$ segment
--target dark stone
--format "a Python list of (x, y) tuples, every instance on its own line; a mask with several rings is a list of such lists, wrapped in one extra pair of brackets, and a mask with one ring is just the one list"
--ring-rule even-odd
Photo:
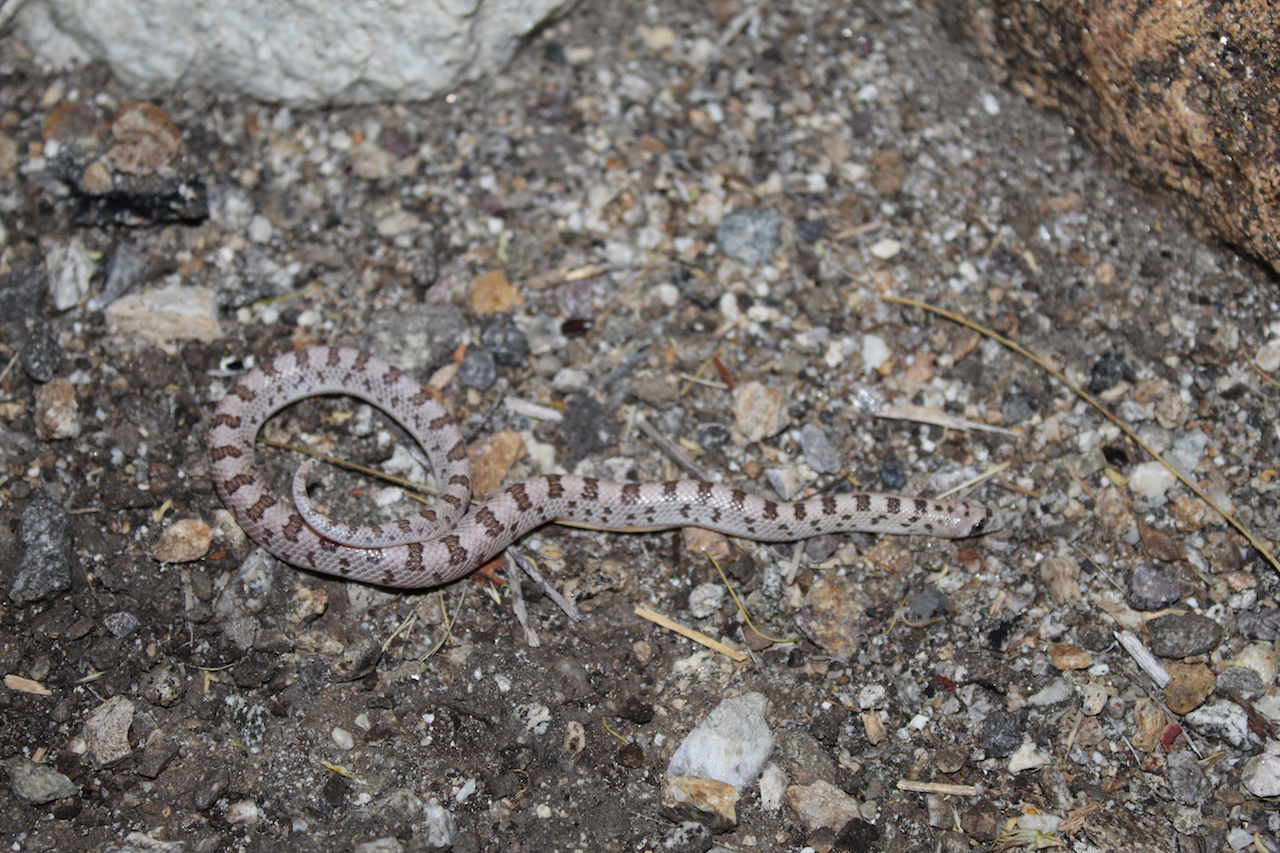
[(1157, 568), (1144, 564), (1135, 567), (1131, 575), (1126, 597), (1130, 606), (1139, 611), (1156, 611), (1170, 606), (1178, 601), (1181, 596), (1180, 589)]
[(1092, 366), (1089, 381), (1086, 387), (1091, 394), (1100, 394), (1117, 385), (1122, 381), (1133, 382), (1136, 378), (1132, 369), (1121, 359), (1109, 355), (1103, 357)]
[(155, 732), (147, 741), (136, 766), (137, 774), (149, 779), (156, 779), (165, 768), (179, 752), (179, 744), (173, 739)]
[(464, 386), (483, 391), (493, 386), (497, 379), (497, 365), (493, 353), (486, 349), (478, 347), (469, 347), (464, 358), (459, 366), (458, 379)]
[(102, 293), (97, 301), (104, 306), (110, 304), (129, 292), (141, 279), (146, 267), (147, 259), (145, 254), (130, 243), (121, 242), (117, 244), (107, 267)]
[(1210, 794), (1213, 786), (1200, 767), (1195, 755), (1188, 750), (1180, 749), (1169, 754), (1166, 760), (1166, 777), (1170, 791), (1176, 801), (1185, 806), (1192, 806), (1199, 803)]
[(702, 423), (695, 427), (693, 437), (695, 442), (705, 450), (713, 450), (724, 446), (731, 440), (731, 431), (723, 425), (718, 423)]
[(872, 824), (860, 818), (854, 818), (843, 826), (837, 836), (835, 842), (836, 848), (851, 853), (869, 853), (876, 849), (876, 843), (880, 837), (879, 830)]
[(633, 695), (624, 700), (618, 712), (620, 716), (631, 722), (641, 725), (651, 722), (655, 714), (655, 710), (653, 705), (644, 701)]
[(913, 589), (906, 602), (906, 608), (910, 620), (917, 623), (929, 621), (944, 612), (948, 604), (948, 597), (931, 584), (927, 584)]
[(1020, 389), (1014, 388), (1009, 391), (1000, 402), (1000, 408), (1003, 418), (1003, 426), (1012, 426), (1027, 420), (1035, 414), (1036, 409), (1030, 396)]
[(9, 273), (0, 276), (0, 321), (6, 322), (35, 315), (49, 289), (49, 283), (46, 275), (37, 268), (29, 266), (15, 266)]
[(492, 353), (497, 363), (502, 366), (517, 367), (524, 365), (530, 357), (530, 346), (527, 338), (508, 313), (500, 313), (492, 316), (485, 322), (480, 335), (481, 345)]
[(368, 636), (347, 647), (342, 656), (333, 664), (332, 671), (334, 680), (338, 682), (349, 682), (359, 680), (373, 671), (377, 665), (382, 655), (382, 646), (377, 638)]
[(71, 587), (71, 545), (68, 516), (60, 504), (48, 496), (41, 496), (28, 505), (21, 514), (21, 541), (25, 549), (8, 597), (16, 604), (27, 604), (44, 599)]
[(621, 766), (635, 769), (643, 766), (645, 757), (644, 750), (634, 741), (625, 745), (618, 750), (615, 755), (615, 762)]
[(1002, 823), (1003, 819), (996, 805), (990, 802), (982, 802), (967, 808), (960, 818), (961, 827), (969, 836), (980, 842), (989, 843), (995, 839)]
[(988, 758), (1002, 758), (1008, 756), (1022, 744), (1023, 734), (1017, 715), (1009, 712), (998, 712), (987, 718), (979, 733), (979, 741)]
[(322, 792), (324, 798), (332, 808), (337, 809), (345, 802), (347, 792), (350, 788), (350, 783), (339, 774), (331, 774), (323, 787)]
[(904, 490), (907, 484), (907, 467), (902, 461), (895, 459), (890, 459), (882, 462), (879, 467), (879, 474), (883, 488), (891, 492), (898, 492)]
[(1232, 694), (1247, 701), (1253, 701), (1263, 694), (1266, 687), (1258, 673), (1248, 667), (1240, 666), (1230, 666), (1219, 672), (1216, 678), (1216, 688), (1219, 693), (1226, 694)]
[(23, 369), (32, 380), (41, 383), (47, 382), (55, 376), (61, 361), (61, 351), (50, 326), (42, 318), (36, 320), (29, 329), (23, 354)]
[(101, 195), (80, 195), (72, 215), (72, 223), (78, 226), (135, 225), (157, 222), (198, 222), (208, 218), (209, 212), (207, 187), (202, 179), (194, 175), (177, 178), (160, 178), (154, 175), (118, 181), (115, 188)]
[(1206, 654), (1218, 646), (1223, 640), (1223, 628), (1213, 620), (1201, 615), (1189, 614), (1170, 614), (1156, 618), (1148, 624), (1148, 647), (1152, 653), (1161, 657), (1178, 659), (1194, 655)]
[(198, 811), (205, 811), (214, 805), (227, 789), (230, 779), (230, 774), (227, 767), (214, 763), (206, 774), (196, 777), (199, 781), (199, 786), (193, 793), (193, 804)]

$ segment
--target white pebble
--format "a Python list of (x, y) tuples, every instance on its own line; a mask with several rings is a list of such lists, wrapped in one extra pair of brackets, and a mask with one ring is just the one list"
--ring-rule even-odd
[(1025, 770), (1036, 769), (1046, 766), (1051, 763), (1052, 759), (1048, 754), (1039, 750), (1029, 741), (1025, 741), (1009, 758), (1009, 771), (1016, 774)]
[(686, 737), (674, 754), (667, 771), (667, 776), (694, 776), (715, 779), (733, 786), (741, 792), (758, 778), (761, 768), (773, 750), (774, 738), (765, 720), (768, 701), (761, 693), (748, 693), (724, 700), (697, 726)]
[(872, 255), (883, 260), (887, 260), (892, 258), (899, 254), (902, 248), (902, 244), (898, 241), (891, 238), (886, 238), (878, 241), (869, 248)]
[(1129, 484), (1130, 489), (1137, 495), (1149, 501), (1162, 500), (1165, 494), (1177, 481), (1176, 476), (1158, 462), (1146, 462), (1135, 467), (1130, 477)]
[(718, 611), (724, 600), (725, 590), (723, 586), (717, 583), (707, 582), (695, 587), (689, 595), (689, 609), (694, 618), (705, 619)]
[(340, 727), (336, 727), (331, 731), (331, 736), (335, 744), (344, 751), (348, 751), (354, 748), (354, 738), (350, 732)]
[(654, 288), (654, 292), (659, 301), (664, 307), (673, 308), (680, 303), (680, 291), (676, 286), (669, 283), (663, 283)]
[(228, 806), (225, 817), (229, 824), (253, 827), (258, 824), (264, 816), (262, 811), (253, 800), (241, 800)]
[(248, 229), (248, 235), (249, 239), (256, 243), (260, 244), (269, 242), (273, 236), (274, 230), (271, 222), (265, 217), (259, 214), (255, 214), (250, 222)]
[(891, 358), (891, 352), (885, 341), (877, 335), (865, 335), (863, 339), (862, 357), (866, 371), (876, 371)]

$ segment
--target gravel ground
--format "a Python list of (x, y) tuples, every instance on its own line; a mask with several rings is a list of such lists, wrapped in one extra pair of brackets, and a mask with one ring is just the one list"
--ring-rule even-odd
[[(101, 130), (128, 99), (101, 69), (43, 75), (12, 40), (0, 40), (0, 299), (5, 370), (0, 388), (0, 669), (4, 670), (0, 834), (14, 850), (483, 850), (941, 850), (1206, 851), (1280, 848), (1280, 761), (1264, 753), (1276, 719), (1277, 575), (1255, 549), (1101, 416), (1027, 360), (957, 324), (878, 297), (897, 293), (962, 313), (1052, 359), (1266, 541), (1278, 541), (1276, 282), (1226, 250), (1196, 242), (1177, 220), (1112, 176), (1059, 124), (993, 84), (941, 30), (931, 7), (810, 1), (739, 17), (735, 1), (590, 4), (540, 34), (505, 74), (431, 104), (306, 113), (182, 93)], [(418, 595), (349, 586), (264, 559), (232, 524), (208, 480), (202, 440), (214, 407), (239, 370), (309, 342), (364, 346), (441, 389), (491, 478), (560, 469), (614, 479), (658, 480), (680, 473), (640, 424), (678, 443), (707, 475), (770, 497), (870, 488), (933, 496), (1004, 463), (973, 495), (1001, 509), (1004, 529), (972, 541), (847, 535), (781, 548), (685, 531), (624, 535), (548, 526), (520, 545), (584, 611), (575, 623), (526, 581), (531, 645), (503, 593), (472, 579)], [(675, 822), (662, 793), (674, 749), (723, 699), (752, 692), (769, 700), (756, 733), (776, 740), (763, 783), (746, 785), (727, 833)], [(387, 420), (348, 399), (306, 401), (273, 420), (270, 436), (423, 479)], [(313, 477), (316, 496), (336, 518), (389, 519), (404, 511), (400, 490), (330, 468)], [(640, 619), (641, 603), (747, 653), (739, 663)], [(886, 405), (913, 405), (1004, 432), (874, 418)], [(761, 633), (747, 628), (702, 549), (717, 553)], [(1159, 657), (1147, 671), (1115, 639), (1122, 630)], [(286, 479), (299, 457), (262, 446), (267, 468)]]

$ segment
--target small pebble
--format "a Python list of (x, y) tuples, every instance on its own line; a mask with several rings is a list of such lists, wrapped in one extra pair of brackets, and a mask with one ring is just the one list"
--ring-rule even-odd
[(1216, 684), (1214, 673), (1206, 666), (1202, 664), (1187, 665), (1174, 663), (1166, 667), (1171, 680), (1162, 690), (1162, 697), (1168, 707), (1176, 714), (1184, 715), (1201, 706), (1213, 692)]
[(1178, 749), (1169, 754), (1166, 760), (1166, 777), (1175, 800), (1185, 806), (1193, 806), (1211, 794), (1213, 786), (1201, 768), (1196, 756), (1190, 750)]
[(332, 739), (339, 749), (346, 751), (353, 749), (355, 744), (353, 736), (348, 730), (340, 727), (334, 727), (331, 733)]
[(879, 259), (886, 260), (890, 259), (898, 255), (902, 249), (902, 244), (898, 241), (890, 238), (886, 238), (878, 241), (870, 247), (871, 254)]
[(1163, 500), (1165, 493), (1177, 483), (1177, 477), (1158, 462), (1146, 462), (1135, 466), (1129, 478), (1129, 487), (1134, 493), (1150, 502), (1155, 503)]
[(805, 424), (800, 431), (800, 442), (808, 465), (819, 473), (836, 474), (843, 468), (843, 461), (833, 445), (825, 430), (817, 424), (811, 422)]
[[(1246, 761), (1241, 774), (1241, 784), (1252, 796), (1268, 799), (1280, 796), (1280, 756), (1269, 753), (1255, 756)], [(1254, 840), (1250, 837), (1250, 843)]]
[(501, 270), (493, 270), (478, 277), (472, 285), (471, 306), (475, 314), (482, 316), (503, 312), (508, 312), (523, 304), (523, 297)]
[(722, 424), (716, 423), (702, 423), (695, 428), (693, 438), (698, 445), (705, 450), (712, 450), (723, 447), (729, 442), (732, 436), (730, 430)]
[(926, 622), (938, 616), (946, 611), (948, 604), (947, 596), (931, 584), (926, 584), (913, 590), (908, 597), (905, 605), (908, 617), (912, 621), (916, 623)]
[(1076, 646), (1066, 643), (1051, 643), (1048, 647), (1048, 651), (1052, 665), (1060, 671), (1066, 671), (1086, 669), (1093, 664), (1092, 656), (1086, 651)]
[(466, 353), (459, 367), (457, 378), (464, 386), (483, 391), (492, 387), (497, 380), (497, 364), (494, 355), (487, 349), (472, 346), (468, 348)]
[(1254, 670), (1241, 666), (1226, 667), (1216, 676), (1216, 689), (1223, 694), (1233, 694), (1248, 701), (1252, 701), (1262, 695), (1265, 690), (1265, 686), (1260, 676)]
[(259, 806), (253, 800), (242, 800), (228, 805), (225, 817), (228, 823), (235, 826), (253, 827), (260, 823), (265, 815)]
[(24, 372), (37, 383), (46, 383), (52, 379), (60, 366), (62, 353), (49, 325), (40, 321), (32, 321), (22, 359)]
[(719, 583), (708, 582), (699, 585), (690, 592), (689, 601), (689, 609), (694, 618), (705, 619), (718, 611), (723, 603), (725, 596), (725, 587)]
[(1174, 441), (1172, 446), (1165, 454), (1165, 458), (1176, 468), (1184, 474), (1190, 476), (1195, 470), (1207, 449), (1209, 444), (1209, 436), (1198, 430), (1181, 433)]
[(1035, 747), (1031, 742), (1027, 741), (1019, 746), (1009, 757), (1009, 772), (1014, 774), (1047, 766), (1052, 762), (1052, 756), (1046, 752)]
[(66, 311), (74, 307), (88, 294), (92, 277), (96, 271), (97, 265), (78, 238), (73, 240), (64, 247), (58, 247), (46, 255), (46, 262), (50, 272), (52, 293), (57, 311)]
[(1204, 737), (1223, 740), (1235, 747), (1242, 748), (1248, 743), (1248, 718), (1244, 709), (1228, 700), (1221, 700), (1199, 707), (1185, 716), (1185, 721), (1192, 726)]
[(899, 459), (890, 459), (882, 462), (879, 467), (879, 475), (882, 486), (887, 492), (899, 492), (905, 489), (907, 484), (907, 466)]
[(758, 267), (768, 263), (778, 249), (780, 229), (783, 221), (782, 216), (775, 211), (763, 208), (740, 208), (725, 216), (717, 230), (716, 239), (720, 249), (724, 254), (750, 267)]
[(786, 429), (790, 422), (786, 396), (781, 391), (766, 386), (756, 381), (750, 381), (738, 386), (733, 393), (735, 422), (740, 432), (751, 442), (758, 442), (774, 436)]
[(37, 387), (34, 395), (36, 431), (39, 438), (43, 440), (59, 440), (79, 437), (81, 430), (81, 421), (77, 396), (74, 387), (66, 378), (57, 377)]
[(131, 751), (128, 734), (135, 712), (135, 704), (121, 694), (109, 699), (97, 708), (85, 722), (84, 735), (89, 751), (98, 767), (104, 767), (128, 757)]
[(173, 341), (193, 340), (207, 343), (221, 339), (224, 335), (218, 320), (218, 309), (214, 291), (210, 288), (176, 283), (123, 296), (110, 304), (104, 311), (109, 331), (114, 335), (132, 340), (135, 346), (142, 344), (165, 345)]
[(741, 795), (732, 785), (716, 779), (691, 776), (669, 776), (662, 790), (662, 805), (664, 814), (678, 821), (692, 821), (703, 825), (714, 831), (723, 832), (730, 830), (737, 824), (736, 805)]
[(1003, 425), (1007, 427), (1021, 423), (1033, 417), (1036, 411), (1035, 406), (1030, 396), (1019, 389), (1015, 388), (1004, 395), (1000, 403), (1000, 409), (1003, 419)]
[(818, 242), (822, 237), (826, 228), (826, 220), (821, 218), (799, 220), (795, 225), (796, 235), (803, 242), (811, 245)]
[(517, 326), (509, 313), (499, 313), (487, 318), (480, 333), (480, 344), (491, 353), (500, 366), (521, 367), (529, 360), (531, 351), (529, 341), (523, 331)]
[(41, 600), (71, 587), (71, 543), (69, 531), (69, 519), (61, 504), (46, 496), (39, 496), (23, 509), (20, 519), (20, 540), (23, 550), (9, 595), (10, 600), (15, 604), (22, 605)]
[(180, 519), (165, 529), (157, 543), (153, 546), (151, 554), (158, 561), (164, 563), (186, 563), (202, 558), (208, 551), (212, 542), (212, 530), (207, 523), (199, 519)]
[(610, 447), (617, 443), (618, 425), (613, 414), (589, 395), (581, 394), (567, 398), (559, 431), (563, 441), (561, 450), (575, 461)]
[(788, 805), (810, 832), (823, 827), (838, 830), (861, 815), (861, 806), (857, 800), (827, 781), (820, 780), (808, 785), (793, 785), (786, 790)]
[(1150, 612), (1160, 610), (1170, 606), (1177, 602), (1181, 596), (1181, 590), (1158, 569), (1149, 565), (1141, 564), (1136, 566), (1131, 574), (1126, 599), (1130, 606), (1137, 610)]
[(1110, 356), (1105, 356), (1092, 366), (1089, 381), (1086, 387), (1091, 394), (1100, 394), (1114, 387), (1123, 381), (1135, 382), (1135, 375), (1133, 371), (1123, 360)]
[(77, 796), (81, 790), (66, 776), (45, 764), (35, 764), (22, 755), (16, 755), (4, 761), (3, 766), (8, 774), (11, 791), (15, 796), (31, 805), (40, 805), (57, 800)]
[(1081, 710), (1087, 716), (1097, 716), (1105, 707), (1109, 699), (1109, 693), (1102, 685), (1094, 683), (1088, 683), (1081, 688)]
[(1191, 613), (1163, 615), (1148, 623), (1148, 648), (1154, 654), (1161, 657), (1177, 659), (1193, 655), (1205, 654), (1217, 647), (1223, 638), (1223, 628), (1215, 621), (1207, 617)]
[(1003, 758), (1013, 753), (1023, 743), (1023, 733), (1016, 715), (1008, 712), (998, 712), (989, 716), (982, 726), (979, 733), (979, 742), (988, 758)]
[(865, 369), (870, 372), (876, 371), (891, 358), (892, 353), (885, 341), (877, 335), (864, 335), (861, 355)]

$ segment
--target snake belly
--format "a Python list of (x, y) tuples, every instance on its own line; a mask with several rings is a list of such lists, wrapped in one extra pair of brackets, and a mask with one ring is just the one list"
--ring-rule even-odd
[[(428, 588), (468, 575), (533, 529), (556, 519), (613, 530), (650, 530), (692, 526), (759, 541), (792, 541), (829, 533), (856, 532), (927, 535), (961, 539), (998, 529), (998, 518), (990, 508), (970, 500), (937, 501), (878, 493), (841, 494), (793, 502), (771, 501), (731, 487), (699, 480), (623, 483), (570, 475), (540, 475), (504, 488), (467, 512), (471, 491), (471, 468), (461, 430), (435, 394), (393, 365), (356, 349), (320, 346), (285, 354), (245, 374), (227, 393), (214, 414), (207, 437), (211, 477), (224, 504), (254, 541), (286, 563), (344, 579), (398, 588)], [(354, 527), (316, 512), (305, 492), (305, 478), (313, 463), (305, 464), (294, 477), (294, 500), (272, 493), (256, 465), (254, 445), (259, 429), (275, 412), (303, 398), (332, 394), (349, 395), (366, 401), (395, 419), (423, 447), (441, 490), (434, 504), (416, 514), (387, 524)]]

